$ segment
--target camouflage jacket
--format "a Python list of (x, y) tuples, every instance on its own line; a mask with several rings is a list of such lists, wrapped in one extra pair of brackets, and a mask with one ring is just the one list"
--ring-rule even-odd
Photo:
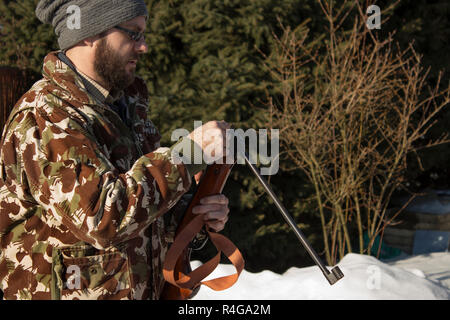
[(172, 159), (170, 149), (159, 147), (160, 134), (147, 118), (148, 98), (146, 85), (139, 78), (126, 90), (124, 95), (130, 120), (127, 126), (109, 106), (96, 102), (86, 89), (80, 77), (52, 52), (44, 59), (43, 76), (17, 103), (10, 116), (3, 133), (0, 154), (0, 284), (5, 299), (158, 299), (163, 285), (162, 263), (175, 227), (175, 219), (170, 217), (191, 185), (191, 177), (200, 170), (199, 166), (179, 164)]

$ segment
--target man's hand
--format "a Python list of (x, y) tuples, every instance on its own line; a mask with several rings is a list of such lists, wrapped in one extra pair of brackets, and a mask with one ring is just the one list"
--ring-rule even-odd
[(231, 129), (231, 125), (223, 121), (210, 121), (205, 124), (197, 128), (188, 135), (189, 138), (197, 143), (207, 155), (211, 157), (212, 161), (217, 160), (226, 156), (232, 151), (227, 149), (227, 139), (226, 130)]
[(192, 209), (192, 213), (197, 214), (204, 214), (203, 220), (204, 219), (207, 226), (217, 232), (219, 232), (224, 229), (225, 225), (228, 220), (228, 215), (229, 211), (228, 204), (229, 202), (227, 197), (222, 194), (204, 197), (200, 200), (200, 204), (196, 206)]

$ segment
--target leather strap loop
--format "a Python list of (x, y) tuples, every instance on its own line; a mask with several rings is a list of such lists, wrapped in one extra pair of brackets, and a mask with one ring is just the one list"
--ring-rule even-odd
[[(203, 216), (199, 215), (190, 221), (180, 232), (176, 237), (166, 256), (163, 268), (163, 275), (166, 281), (180, 288), (186, 289), (191, 293), (194, 289), (203, 284), (216, 291), (224, 290), (232, 286), (237, 280), (244, 267), (244, 260), (242, 254), (238, 249), (229, 239), (222, 235), (212, 231), (208, 230), (208, 235), (218, 251), (217, 255), (199, 267), (187, 274), (180, 272), (175, 276), (175, 266), (178, 260), (181, 256), (184, 250), (204, 225)], [(222, 251), (236, 269), (236, 273), (229, 275), (205, 281), (202, 281), (216, 269), (220, 262), (220, 258)]]

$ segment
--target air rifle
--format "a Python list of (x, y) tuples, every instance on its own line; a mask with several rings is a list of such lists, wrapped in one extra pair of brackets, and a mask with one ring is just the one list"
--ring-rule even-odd
[[(191, 250), (188, 246), (195, 236), (204, 226), (202, 216), (192, 214), (192, 208), (199, 204), (201, 198), (207, 196), (221, 193), (234, 164), (212, 164), (207, 167), (205, 172), (202, 176), (194, 195), (180, 225), (177, 229), (174, 242), (167, 253), (163, 269), (163, 273), (166, 283), (161, 296), (162, 299), (181, 300), (192, 298), (198, 290), (201, 284), (205, 285), (217, 291), (227, 289), (235, 283), (244, 267), (244, 260), (241, 253), (233, 243), (223, 235), (207, 230), (209, 237), (219, 251), (214, 258), (192, 271), (190, 265), (190, 258)], [(285, 220), (315, 263), (320, 269), (331, 286), (345, 276), (337, 265), (329, 271), (316, 252), (307, 241), (304, 235), (264, 178), (259, 173), (255, 165), (251, 163), (247, 154), (243, 151), (242, 155), (245, 161), (274, 202)], [(203, 281), (219, 264), (222, 251), (237, 269), (235, 274), (207, 281)]]

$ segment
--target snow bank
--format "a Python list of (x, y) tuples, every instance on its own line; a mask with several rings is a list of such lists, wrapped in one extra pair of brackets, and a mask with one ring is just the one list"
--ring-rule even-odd
[[(281, 275), (267, 270), (257, 273), (251, 273), (244, 270), (239, 280), (233, 287), (220, 292), (216, 292), (203, 285), (194, 300), (209, 300), (213, 299), (228, 300), (309, 300), (328, 299), (332, 300), (353, 299), (375, 300), (382, 299), (403, 299), (407, 300), (424, 299), (432, 300), (439, 299), (450, 300), (450, 290), (445, 281), (450, 281), (450, 253), (435, 253), (384, 263), (373, 257), (356, 254), (347, 254), (338, 264), (345, 276), (333, 286), (329, 285), (318, 267), (291, 268)], [(235, 273), (233, 265), (221, 265), (209, 278)], [(197, 261), (193, 261), (191, 266), (195, 268), (201, 264)], [(437, 273), (433, 273), (433, 268), (438, 267)]]

